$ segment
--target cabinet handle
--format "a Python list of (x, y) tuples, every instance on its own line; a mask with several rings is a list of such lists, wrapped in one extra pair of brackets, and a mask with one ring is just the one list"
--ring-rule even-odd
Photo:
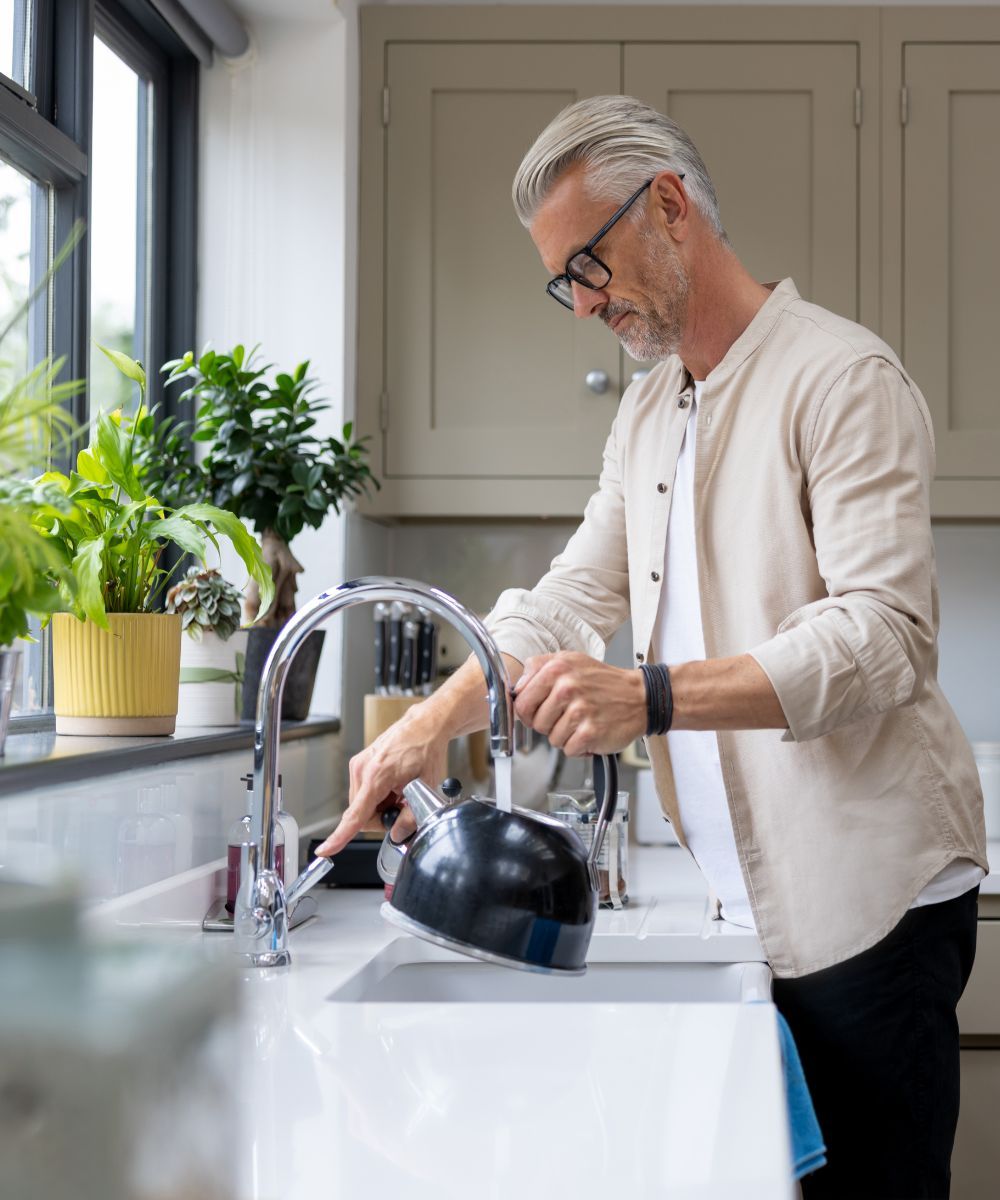
[(631, 374), (630, 381), (631, 383), (635, 383), (649, 375), (650, 371), (649, 369), (638, 369)]
[(604, 370), (591, 370), (585, 377), (585, 383), (588, 388), (596, 394), (603, 394), (609, 389), (609, 376)]

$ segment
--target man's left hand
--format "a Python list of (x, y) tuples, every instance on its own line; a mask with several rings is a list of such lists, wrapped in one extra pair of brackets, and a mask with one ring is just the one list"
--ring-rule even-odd
[(560, 747), (569, 756), (616, 752), (644, 733), (647, 726), (646, 692), (641, 670), (613, 668), (577, 651), (529, 657), (515, 688), (515, 714), (525, 724), (546, 735), (553, 746)]

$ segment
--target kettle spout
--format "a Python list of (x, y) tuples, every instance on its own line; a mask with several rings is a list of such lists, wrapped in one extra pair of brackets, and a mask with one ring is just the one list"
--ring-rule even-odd
[(422, 827), (434, 814), (449, 806), (436, 791), (417, 778), (403, 788), (403, 795), (417, 823), (418, 827)]

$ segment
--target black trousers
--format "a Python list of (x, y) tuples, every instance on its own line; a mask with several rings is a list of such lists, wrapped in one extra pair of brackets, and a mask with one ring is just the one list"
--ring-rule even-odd
[(847, 961), (804, 977), (774, 981), (774, 1000), (793, 1032), (827, 1147), (828, 1165), (802, 1180), (804, 1200), (936, 1200), (949, 1197), (951, 1155), (958, 1118), (960, 1065), (956, 1006), (971, 972), (975, 953), (978, 887), (955, 899), (909, 910), (892, 932), (877, 945)]

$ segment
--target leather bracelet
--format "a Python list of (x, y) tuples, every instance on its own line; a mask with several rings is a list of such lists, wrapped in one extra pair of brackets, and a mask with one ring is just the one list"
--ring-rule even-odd
[(646, 690), (647, 723), (646, 736), (657, 736), (666, 733), (671, 726), (673, 711), (672, 693), (668, 668), (663, 664), (643, 664), (641, 668)]

